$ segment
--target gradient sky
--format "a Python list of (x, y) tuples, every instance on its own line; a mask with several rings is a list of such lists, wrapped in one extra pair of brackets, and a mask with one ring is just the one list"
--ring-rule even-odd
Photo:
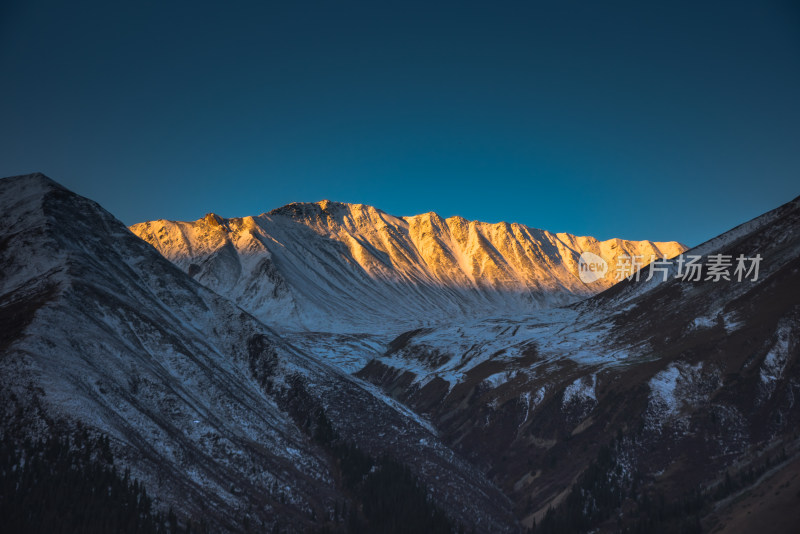
[(227, 217), (257, 214), (293, 201), (333, 200), (371, 204), (397, 216), (432, 211), (488, 221), (513, 221), (544, 229), (607, 238), (677, 240), (692, 246), (800, 194), (800, 9), (795, 1), (705, 2), (648, 1), (318, 2), (54, 2), (5, 0), (0, 12), (0, 176), (41, 171), (79, 193), (96, 200), (127, 224), (157, 218), (192, 220), (212, 211)]

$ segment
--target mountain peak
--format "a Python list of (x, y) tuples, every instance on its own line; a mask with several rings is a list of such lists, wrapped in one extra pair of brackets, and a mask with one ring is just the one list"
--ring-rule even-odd
[(349, 216), (354, 218), (385, 213), (370, 205), (332, 201), (327, 199), (315, 202), (294, 202), (272, 210), (264, 214), (269, 217), (282, 216), (290, 218), (296, 221), (303, 221), (307, 222), (316, 221), (321, 221), (328, 225), (332, 221), (338, 224), (342, 224), (345, 218)]
[(75, 194), (42, 173), (36, 173), (0, 178), (0, 222), (6, 223), (9, 230), (19, 231), (23, 228), (32, 225), (41, 225), (50, 216), (57, 216), (68, 210), (66, 206), (81, 202), (94, 203)]
[(203, 219), (209, 226), (214, 227), (220, 226), (224, 223), (224, 219), (218, 215), (212, 212), (206, 214)]
[(35, 172), (33, 173), (25, 174), (6, 177), (1, 179), (4, 182), (32, 182), (46, 184), (60, 188), (64, 188), (62, 186), (41, 172)]
[(5, 198), (11, 199), (16, 198), (18, 199), (30, 194), (37, 193), (41, 194), (49, 190), (66, 190), (65, 188), (44, 174), (39, 172), (27, 174), (12, 176), (4, 178), (0, 178), (0, 186), (6, 191), (18, 190), (17, 195), (6, 195)]

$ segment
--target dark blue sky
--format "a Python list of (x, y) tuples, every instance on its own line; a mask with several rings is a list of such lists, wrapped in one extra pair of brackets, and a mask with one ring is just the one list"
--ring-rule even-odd
[(430, 211), (489, 221), (515, 221), (554, 231), (633, 239), (678, 240), (693, 245), (800, 194), (800, 12), (797, 2), (568, 2), (375, 2), (53, 2), (5, 0), (0, 10), (0, 176), (39, 171), (98, 201), (128, 224), (153, 218), (195, 219), (212, 210), (226, 217), (257, 214), (292, 201), (334, 200), (372, 204), (398, 216)]

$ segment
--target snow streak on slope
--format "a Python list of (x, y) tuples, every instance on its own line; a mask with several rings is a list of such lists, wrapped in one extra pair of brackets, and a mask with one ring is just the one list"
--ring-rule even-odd
[[(153, 221), (134, 225), (130, 229), (200, 282), (229, 297), (261, 319), (294, 330), (357, 332), (395, 331), (462, 318), (527, 312), (533, 309), (569, 303), (609, 287), (614, 281), (616, 258), (623, 254), (672, 258), (686, 248), (677, 243), (632, 242), (616, 239), (600, 242), (593, 238), (551, 233), (517, 224), (501, 223), (491, 224), (454, 217), (444, 219), (434, 213), (398, 218), (370, 206), (323, 201), (311, 204), (291, 204), (256, 217), (223, 219), (213, 214), (194, 222)], [(577, 277), (578, 255), (586, 250), (605, 258), (612, 267), (604, 278), (587, 286)]]

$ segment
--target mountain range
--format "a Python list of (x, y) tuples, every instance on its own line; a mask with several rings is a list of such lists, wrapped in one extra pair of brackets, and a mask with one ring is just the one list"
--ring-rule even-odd
[(621, 255), (672, 258), (687, 249), (677, 242), (658, 243), (617, 239), (604, 241), (562, 233), (556, 234), (518, 224), (472, 222), (459, 217), (443, 218), (434, 213), (399, 218), (367, 205), (338, 203), (325, 200), (317, 203), (294, 203), (254, 217), (224, 219), (212, 213), (194, 222), (151, 221), (130, 226), (131, 231), (149, 243), (196, 280), (227, 297), (258, 318), (287, 331), (375, 332), (377, 328), (398, 332), (420, 326), (440, 324), (454, 319), (518, 313), (570, 303), (608, 288), (616, 281), (612, 267), (601, 280), (585, 285), (578, 276), (579, 254), (592, 251), (613, 266)]
[[(4, 449), (24, 458), (3, 471), (4, 482), (21, 469), (30, 440), (73, 435), (77, 428), (108, 440), (115, 468), (126, 469), (147, 488), (156, 510), (173, 510), (178, 518), (170, 523), (213, 531), (348, 532), (620, 532), (747, 532), (759, 527), (790, 533), (800, 524), (800, 404), (800, 198), (690, 250), (675, 242), (600, 241), (505, 223), (489, 224), (432, 214), (396, 218), (369, 206), (334, 203), (292, 204), (255, 217), (227, 220), (212, 214), (194, 222), (152, 221), (127, 228), (103, 208), (39, 174), (0, 180), (0, 375)], [(665, 278), (614, 281), (613, 266), (622, 254), (670, 258)], [(762, 258), (757, 278), (715, 280), (708, 265), (716, 256)], [(585, 284), (577, 274), (580, 253), (596, 253), (613, 267), (602, 280)], [(681, 254), (700, 256), (705, 266), (697, 280), (683, 279)]]

